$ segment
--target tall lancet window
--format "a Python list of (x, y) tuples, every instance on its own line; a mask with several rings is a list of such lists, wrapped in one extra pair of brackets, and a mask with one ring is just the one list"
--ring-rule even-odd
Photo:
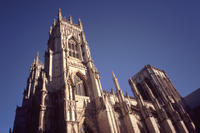
[(80, 58), (79, 51), (79, 46), (75, 40), (74, 39), (70, 39), (68, 42), (69, 54), (69, 56), (74, 57), (79, 59)]
[(75, 75), (74, 78), (75, 87), (75, 91), (76, 95), (87, 96), (86, 89), (84, 82), (79, 76)]

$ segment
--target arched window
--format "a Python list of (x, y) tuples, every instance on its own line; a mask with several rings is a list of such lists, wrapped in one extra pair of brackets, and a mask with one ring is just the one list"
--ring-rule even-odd
[(74, 78), (75, 88), (75, 92), (77, 95), (86, 96), (87, 96), (86, 87), (84, 82), (79, 76), (75, 75)]
[(69, 52), (69, 56), (74, 57), (79, 59), (80, 58), (79, 53), (79, 46), (76, 42), (75, 40), (71, 39), (70, 39), (68, 43)]

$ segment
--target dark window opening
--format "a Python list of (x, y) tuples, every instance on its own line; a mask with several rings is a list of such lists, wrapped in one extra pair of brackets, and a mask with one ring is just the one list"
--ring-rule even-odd
[(136, 86), (139, 91), (141, 95), (144, 100), (149, 100), (150, 102), (150, 99), (148, 95), (146, 90), (142, 87), (142, 85), (138, 83)]

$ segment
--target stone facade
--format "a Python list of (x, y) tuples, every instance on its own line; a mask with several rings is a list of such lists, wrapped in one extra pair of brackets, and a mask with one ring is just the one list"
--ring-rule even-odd
[(102, 90), (99, 73), (93, 62), (80, 19), (78, 24), (74, 24), (71, 17), (67, 20), (63, 19), (61, 12), (59, 9), (58, 19), (54, 21), (53, 26), (50, 27), (48, 45), (48, 49), (45, 53), (45, 60), (44, 64), (39, 61), (39, 55), (38, 53), (30, 69), (30, 74), (27, 82), (27, 86), (24, 92), (23, 102), (21, 107), (17, 107), (13, 130), (10, 130), (10, 133), (128, 133), (182, 133), (195, 132), (195, 128), (190, 118), (180, 103), (181, 99), (180, 95), (176, 90), (164, 71), (162, 71), (147, 64), (138, 74), (128, 80), (134, 94), (134, 98), (130, 97), (127, 92), (125, 96), (120, 87), (117, 79), (113, 72), (113, 81), (116, 89), (115, 93), (113, 89), (109, 92)]

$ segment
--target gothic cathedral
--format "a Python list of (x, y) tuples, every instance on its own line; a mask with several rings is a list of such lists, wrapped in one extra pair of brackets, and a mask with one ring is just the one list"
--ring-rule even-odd
[(125, 96), (113, 72), (113, 80), (116, 91), (112, 90), (109, 92), (102, 90), (99, 73), (94, 64), (90, 53), (90, 49), (84, 33), (82, 24), (80, 18), (78, 24), (74, 24), (71, 15), (68, 21), (62, 17), (60, 8), (58, 14), (58, 19), (54, 21), (53, 25), (50, 29), (49, 33), (48, 48), (45, 54), (45, 59), (44, 63), (39, 61), (39, 53), (36, 57), (30, 68), (30, 74), (27, 81), (27, 86), (24, 92), (22, 106), (17, 107), (13, 130), (10, 129), (9, 133), (190, 133), (188, 132), (195, 133), (195, 127), (188, 114), (185, 112), (181, 97), (164, 71), (149, 65), (147, 65), (138, 73), (129, 79), (129, 83), (133, 93), (134, 93), (134, 97), (130, 97), (127, 92)]

